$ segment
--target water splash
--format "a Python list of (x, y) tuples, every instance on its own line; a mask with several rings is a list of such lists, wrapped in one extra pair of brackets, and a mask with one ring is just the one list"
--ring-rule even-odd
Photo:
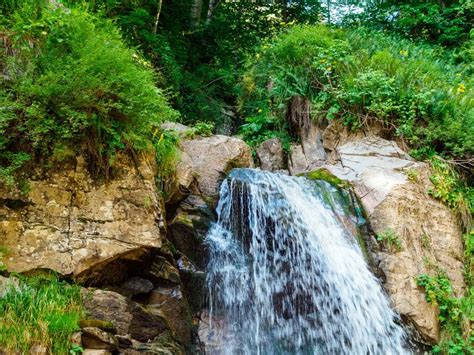
[(395, 322), (395, 316), (378, 282), (368, 269), (353, 233), (345, 225), (343, 219), (349, 217), (337, 189), (322, 181), (314, 182), (301, 177), (292, 177), (248, 169), (235, 169), (222, 185), (218, 211), (218, 221), (212, 228), (205, 240), (210, 252), (207, 279), (209, 291), (208, 329), (205, 340), (207, 353), (222, 354), (403, 354), (410, 352), (404, 347), (404, 331)]

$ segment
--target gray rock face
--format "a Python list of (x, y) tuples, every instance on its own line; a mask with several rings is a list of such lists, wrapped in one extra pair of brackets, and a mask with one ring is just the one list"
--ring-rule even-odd
[[(424, 163), (416, 162), (395, 143), (370, 134), (365, 136), (359, 134), (352, 136), (343, 130), (338, 138), (333, 126), (329, 135), (333, 141), (327, 145), (332, 150), (330, 159), (322, 166), (343, 181), (349, 181), (368, 215), (370, 225), (376, 234), (393, 233), (401, 244), (401, 251), (388, 251), (376, 242), (370, 245), (373, 258), (386, 278), (385, 287), (389, 294), (394, 309), (411, 322), (427, 342), (439, 342), (438, 308), (426, 302), (424, 291), (416, 285), (416, 277), (422, 274), (436, 274), (436, 270), (440, 268), (446, 272), (452, 282), (455, 293), (459, 295), (463, 293), (465, 286), (463, 274), (461, 230), (453, 213), (444, 205), (427, 194), (427, 190), (431, 184), (429, 166)], [(416, 178), (408, 179), (408, 173)]]
[(271, 171), (277, 171), (285, 168), (285, 156), (281, 142), (278, 138), (273, 138), (264, 142), (258, 147), (256, 151), (260, 164), (261, 169)]
[(301, 133), (301, 145), (292, 144), (291, 148), (291, 152), (289, 157), (288, 166), (291, 175), (295, 175), (314, 170), (322, 165), (326, 159), (326, 153), (324, 149), (321, 133), (319, 128), (315, 122), (313, 122), (307, 132)]
[(371, 214), (379, 203), (383, 201), (387, 195), (395, 186), (407, 183), (407, 176), (405, 170), (410, 169), (421, 168), (425, 165), (416, 162), (407, 154), (398, 147), (395, 142), (385, 140), (375, 136), (370, 136), (349, 142), (335, 149), (336, 155), (338, 159), (337, 163), (324, 165), (330, 172), (339, 178), (353, 183), (356, 192), (361, 198), (366, 211)]

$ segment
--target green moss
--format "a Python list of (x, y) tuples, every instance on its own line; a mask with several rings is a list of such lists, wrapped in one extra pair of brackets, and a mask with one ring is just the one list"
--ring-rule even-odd
[(322, 180), (327, 182), (336, 187), (342, 188), (346, 188), (350, 187), (350, 184), (346, 181), (340, 179), (328, 171), (327, 169), (322, 168), (308, 173), (300, 174), (301, 175), (311, 180)]
[(97, 319), (84, 319), (79, 321), (79, 325), (81, 329), (89, 327), (93, 327), (98, 328), (104, 331), (115, 334), (116, 332), (116, 328), (113, 324), (113, 323), (109, 321), (105, 321)]

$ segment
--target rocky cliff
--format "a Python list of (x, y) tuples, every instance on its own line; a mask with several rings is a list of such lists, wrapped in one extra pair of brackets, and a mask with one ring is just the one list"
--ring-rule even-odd
[[(44, 172), (32, 172), (28, 192), (24, 194), (4, 189), (0, 192), (0, 244), (10, 251), (4, 262), (10, 271), (27, 273), (50, 269), (83, 285), (83, 298), (88, 314), (82, 325), (82, 344), (87, 348), (106, 352), (176, 354), (201, 351), (196, 331), (200, 312), (204, 306), (205, 252), (203, 240), (214, 218), (220, 183), (232, 168), (253, 166), (251, 150), (241, 139), (219, 135), (189, 139), (188, 127), (177, 124), (169, 124), (164, 127), (181, 134), (180, 157), (174, 177), (162, 194), (155, 185), (157, 169), (154, 159), (145, 155), (133, 159), (124, 155), (119, 158), (109, 181), (98, 182), (90, 176), (84, 159), (80, 157)], [(406, 322), (414, 327), (424, 342), (433, 343), (439, 340), (438, 308), (426, 302), (424, 292), (415, 282), (419, 274), (431, 274), (440, 269), (447, 273), (458, 296), (464, 292), (461, 231), (455, 216), (448, 208), (428, 195), (430, 169), (426, 164), (415, 161), (394, 142), (383, 139), (377, 131), (353, 133), (334, 123), (323, 130), (314, 125), (301, 145), (294, 145), (289, 155), (285, 154), (277, 138), (263, 143), (256, 151), (261, 168), (293, 175), (318, 171), (349, 183), (365, 210), (370, 232), (365, 237), (371, 263), (375, 272), (382, 280), (394, 308)], [(382, 238), (389, 235), (392, 245)]]
[[(233, 167), (248, 167), (253, 165), (250, 148), (240, 139), (223, 136), (189, 139), (182, 136), (181, 150), (175, 178), (165, 193), (159, 191), (155, 183), (157, 167), (152, 157), (144, 155), (134, 159), (124, 155), (118, 158), (109, 181), (96, 181), (89, 173), (83, 156), (59, 165), (47, 171), (41, 170), (31, 173), (26, 194), (5, 189), (0, 191), (0, 245), (8, 250), (8, 256), (3, 261), (10, 272), (30, 273), (51, 270), (84, 286), (82, 294), (87, 316), (81, 323), (81, 342), (87, 353), (101, 352), (178, 354), (189, 352), (199, 352), (199, 344), (194, 338), (196, 317), (203, 305), (204, 267), (204, 252), (202, 241), (213, 218), (213, 208), (217, 201), (220, 182)], [(180, 125), (171, 125), (170, 129), (179, 130)]]
[(425, 343), (439, 342), (440, 330), (437, 307), (427, 303), (423, 289), (417, 286), (416, 277), (422, 274), (434, 275), (440, 270), (448, 275), (456, 295), (461, 295), (465, 291), (462, 233), (459, 222), (451, 210), (428, 194), (428, 190), (432, 185), (429, 179), (431, 173), (429, 165), (414, 160), (394, 142), (381, 138), (383, 131), (375, 126), (369, 131), (351, 132), (340, 123), (334, 122), (322, 130), (314, 124), (311, 128), (312, 134), (300, 145), (295, 145), (289, 156), (285, 157), (281, 145), (275, 140), (264, 142), (257, 150), (261, 166), (273, 170), (288, 169), (288, 173), (296, 175), (311, 172), (323, 172), (349, 183), (365, 210), (371, 232), (365, 236), (373, 268), (382, 280), (394, 308), (406, 322), (414, 327)]

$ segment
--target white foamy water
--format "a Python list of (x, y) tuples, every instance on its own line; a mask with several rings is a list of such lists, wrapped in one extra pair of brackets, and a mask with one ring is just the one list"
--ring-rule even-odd
[(336, 189), (324, 182), (313, 182), (301, 177), (292, 177), (248, 169), (235, 169), (221, 186), (221, 196), (218, 207), (218, 221), (212, 228), (206, 238), (209, 255), (207, 283), (209, 293), (208, 326), (207, 339), (201, 339), (207, 344), (206, 353), (214, 354), (406, 354), (404, 330), (394, 322), (396, 318), (377, 280), (368, 268), (354, 236), (342, 225), (340, 216), (344, 214), (345, 208)]

